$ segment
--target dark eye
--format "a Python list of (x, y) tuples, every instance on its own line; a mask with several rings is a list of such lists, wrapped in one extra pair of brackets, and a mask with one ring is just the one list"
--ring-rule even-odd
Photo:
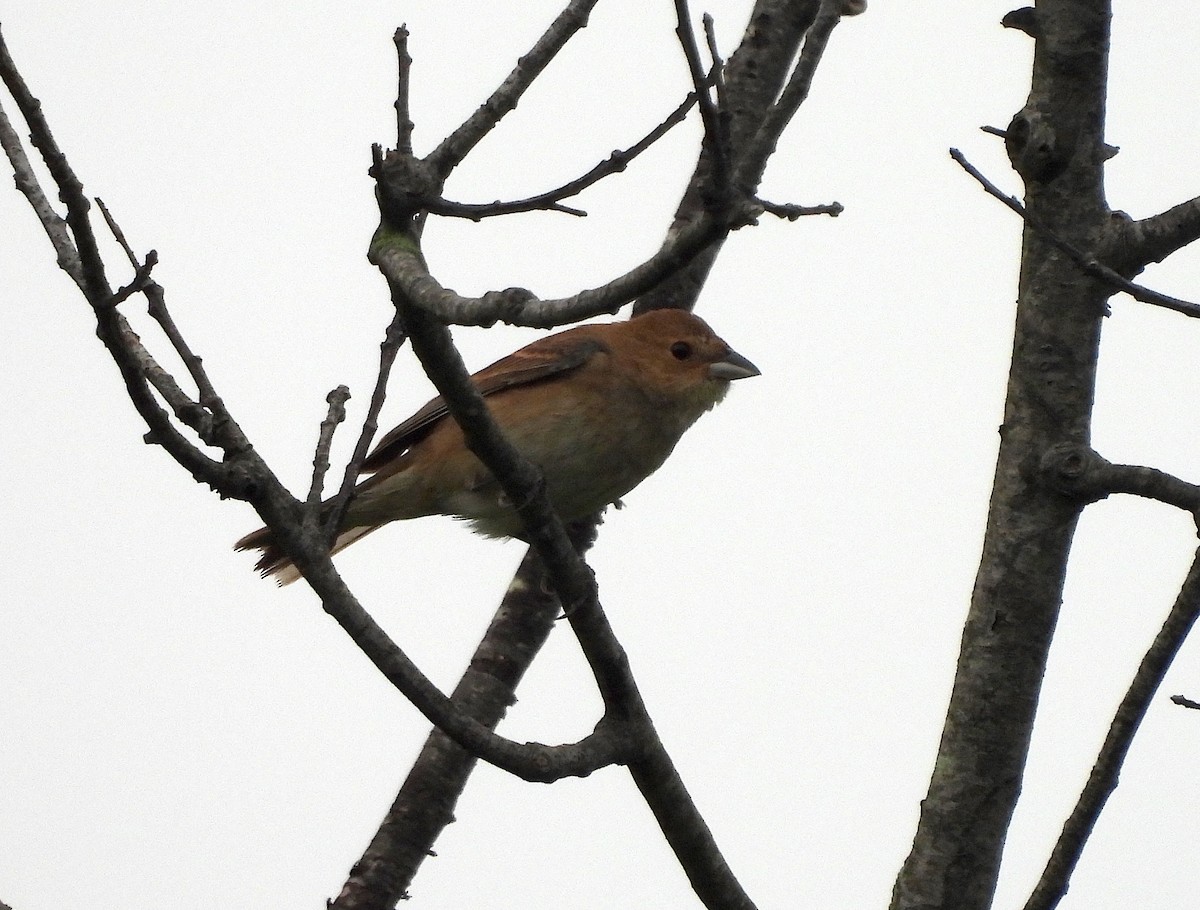
[(686, 342), (678, 341), (671, 345), (670, 352), (677, 360), (687, 360), (692, 354), (692, 346)]

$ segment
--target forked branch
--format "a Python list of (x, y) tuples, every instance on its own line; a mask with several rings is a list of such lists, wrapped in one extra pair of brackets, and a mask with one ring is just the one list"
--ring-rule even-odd
[(1172, 310), (1193, 318), (1200, 317), (1200, 305), (1192, 302), (1160, 293), (1131, 282), (1112, 268), (1100, 261), (1095, 254), (1081, 249), (1058, 235), (1040, 220), (1033, 217), (1016, 197), (1004, 193), (967, 160), (959, 150), (951, 148), (950, 156), (991, 195), (999, 200), (1016, 213), (1031, 227), (1068, 256), (1083, 272), (1106, 283), (1140, 301)]
[[(198, 400), (189, 396), (147, 350), (114, 304), (116, 296), (107, 283), (102, 262), (89, 263), (81, 249), (98, 251), (81, 182), (56, 144), (39, 107), (21, 83), (0, 36), (0, 73), (20, 103), (36, 147), (52, 159), (51, 174), (68, 209), (67, 232), (61, 231), (52, 206), (33, 205), (64, 263), (83, 263), (74, 276), (95, 311), (99, 334), (120, 370), (130, 397), (149, 428), (148, 440), (164, 447), (181, 466), (225, 497), (245, 500), (254, 506), (305, 575), (328, 611), (386, 677), (431, 720), (464, 746), (492, 763), (528, 780), (552, 780), (562, 776), (583, 775), (624, 758), (627, 744), (607, 731), (594, 733), (577, 743), (554, 747), (511, 742), (464, 714), (430, 682), (364, 610), (336, 573), (330, 560), (328, 541), (315, 513), (289, 494), (256, 452), (228, 411), (168, 312), (161, 288), (145, 276), (132, 283), (150, 299), (151, 311), (176, 351), (183, 357), (200, 390)], [(26, 196), (32, 200), (46, 199), (19, 141), (4, 142), (15, 171), (27, 176)], [(206, 445), (222, 450), (222, 459), (214, 459), (181, 433), (155, 395), (170, 404), (174, 417), (195, 432)], [(326, 424), (318, 450), (318, 461), (337, 421), (336, 413)], [(11, 140), (17, 135), (0, 109), (0, 134)], [(114, 230), (130, 257), (131, 250), (113, 221)]]

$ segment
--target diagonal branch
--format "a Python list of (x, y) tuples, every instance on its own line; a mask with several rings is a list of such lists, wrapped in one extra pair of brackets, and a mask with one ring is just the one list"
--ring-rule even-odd
[(693, 92), (673, 111), (644, 137), (628, 149), (615, 151), (585, 174), (555, 189), (522, 200), (479, 204), (458, 203), (443, 199), (430, 200), (426, 208), (433, 214), (477, 220), (488, 217), (545, 209), (578, 215), (586, 213), (558, 204), (564, 199), (577, 195), (607, 176), (624, 171), (630, 162), (661, 138), (672, 128), (684, 120), (688, 111), (696, 104), (697, 94)]
[[(787, 81), (792, 63), (820, 8), (820, 0), (756, 0), (741, 41), (722, 70), (725, 89), (722, 107), (729, 113), (729, 134), (735, 160), (740, 170), (747, 156), (747, 148), (760, 129), (767, 111), (772, 107)], [(638, 297), (634, 312), (638, 313), (662, 307), (693, 308), (727, 234), (721, 231), (684, 267)], [(697, 222), (709, 217), (706, 194), (712, 165), (711, 157), (703, 149), (678, 207), (663, 247), (669, 246)], [(734, 183), (742, 193), (753, 194), (759, 184), (742, 182), (743, 177), (736, 177)], [(758, 169), (760, 176), (766, 162), (764, 158)], [(770, 149), (757, 153), (761, 157), (770, 153)]]
[(1108, 799), (1118, 784), (1120, 771), (1135, 735), (1166, 673), (1200, 613), (1200, 552), (1199, 550), (1167, 618), (1141, 662), (1130, 686), (1119, 706), (1091, 773), (1074, 809), (1065, 824), (1041, 877), (1023, 910), (1053, 910), (1066, 893), (1072, 873)]
[[(454, 807), (479, 759), (434, 727), (384, 820), (360, 860), (356, 862), (330, 910), (377, 910), (394, 907), (407, 893), (407, 889), (445, 826), (453, 820)], [(544, 570), (535, 550), (530, 547), (451, 699), (462, 710), (493, 730), (516, 699), (515, 690), (531, 662), (552, 631), (561, 606), (546, 584)], [(578, 547), (585, 551), (595, 537), (591, 527), (573, 536)]]
[[(42, 189), (19, 137), (0, 104), (0, 143), (14, 171), (16, 187), (26, 198), (56, 252), (57, 264), (82, 291), (85, 283), (81, 261), (70, 236), (66, 221), (58, 214)], [(6, 68), (12, 66), (2, 35), (0, 35), (0, 67)], [(6, 81), (10, 78), (4, 68), (4, 77)]]
[(606, 710), (594, 736), (607, 738), (626, 747), (618, 759), (626, 763), (698, 896), (709, 907), (754, 908), (722, 856), (709, 829), (691, 799), (655, 729), (631, 673), (628, 660), (599, 603), (594, 577), (572, 545), (548, 500), (541, 475), (503, 436), (470, 378), (444, 326), (403, 298), (403, 290), (392, 284), (393, 300), (403, 311), (413, 348), (464, 434), (469, 448), (488, 468), (515, 507), (559, 597), (594, 676)]
[(599, 0), (571, 0), (543, 35), (526, 54), (519, 59), (517, 65), (506, 79), (474, 113), (445, 139), (438, 146), (425, 160), (435, 174), (444, 179), (499, 122), (508, 113), (515, 108), (522, 95), (571, 38), (586, 25), (590, 12)]
[[(552, 780), (565, 775), (586, 775), (600, 767), (623, 759), (629, 747), (614, 730), (599, 730), (577, 743), (554, 747), (516, 743), (498, 736), (462, 712), (429, 681), (354, 598), (332, 565), (327, 539), (314, 513), (303, 509), (259, 457), (202, 372), (199, 358), (194, 356), (165, 311), (157, 317), (178, 352), (195, 362), (191, 368), (207, 401), (193, 402), (149, 353), (112, 302), (114, 296), (105, 279), (103, 264), (82, 268), (82, 290), (97, 317), (97, 333), (118, 366), (130, 398), (150, 429), (147, 440), (163, 446), (181, 466), (224, 496), (246, 500), (254, 506), (311, 583), (326, 609), (394, 686), (409, 698), (425, 716), (478, 756), (528, 780)], [(35, 145), (44, 152), (53, 149), (52, 175), (70, 212), (87, 211), (81, 183), (54, 142), (35, 102), (29, 124)], [(154, 395), (157, 390), (172, 405), (176, 418), (200, 434), (205, 443), (223, 449), (225, 458), (218, 462), (200, 450), (181, 433)], [(67, 217), (76, 242), (89, 249), (99, 250), (88, 219)], [(28, 195), (45, 197), (38, 186)], [(12, 73), (4, 73), (10, 86)]]
[(1017, 197), (1005, 194), (972, 165), (958, 149), (950, 148), (950, 156), (991, 195), (999, 200), (1016, 213), (1032, 228), (1043, 236), (1078, 265), (1083, 272), (1106, 283), (1140, 301), (1172, 310), (1193, 318), (1200, 318), (1200, 305), (1151, 290), (1130, 281), (1108, 266), (1100, 262), (1094, 254), (1080, 249), (1058, 235), (1038, 219), (1031, 215)]
[[(31, 141), (40, 154), (60, 192), (59, 197), (67, 207), (66, 223), (74, 237), (74, 256), (71, 260), (79, 263), (78, 274), (68, 272), (81, 290), (90, 291), (89, 301), (95, 307), (112, 296), (105, 274), (102, 258), (88, 219), (89, 205), (81, 183), (69, 166), (42, 113), (40, 101), (33, 97), (10, 55), (4, 38), (0, 33), (0, 78), (7, 87), (30, 130)], [(61, 236), (56, 218), (42, 223), (52, 241)], [(48, 214), (46, 207), (38, 210), (39, 218)], [(59, 263), (64, 265), (61, 249)]]
[(768, 161), (775, 150), (783, 131), (808, 96), (814, 76), (833, 30), (846, 12), (842, 0), (821, 0), (817, 16), (806, 33), (797, 64), (778, 100), (768, 108), (757, 129), (739, 154), (735, 182), (740, 186), (756, 188), (760, 183)]
[(391, 370), (400, 347), (406, 338), (399, 312), (396, 311), (380, 345), (380, 361), (375, 385), (361, 431), (352, 455), (344, 471), (342, 482), (336, 494), (326, 505), (327, 510), (324, 521), (330, 546), (336, 536), (349, 505), (362, 466), (378, 428), (378, 417), (385, 401), (387, 385)]
[(1140, 220), (1127, 222), (1120, 227), (1117, 248), (1122, 256), (1142, 266), (1161, 261), (1171, 254), (1200, 238), (1200, 196), (1178, 204), (1156, 215)]

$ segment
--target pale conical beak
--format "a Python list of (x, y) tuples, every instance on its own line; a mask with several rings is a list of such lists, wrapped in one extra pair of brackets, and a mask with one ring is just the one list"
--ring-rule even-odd
[(748, 359), (733, 351), (729, 351), (724, 358), (710, 365), (708, 372), (711, 378), (729, 381), (761, 375), (761, 371)]

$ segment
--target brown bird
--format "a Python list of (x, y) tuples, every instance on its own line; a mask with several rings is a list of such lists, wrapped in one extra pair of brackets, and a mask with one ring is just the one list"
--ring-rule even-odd
[[(486, 398), (493, 418), (518, 450), (542, 469), (551, 503), (565, 522), (585, 517), (620, 499), (663, 464), (685, 431), (724, 397), (732, 380), (759, 375), (759, 370), (712, 332), (703, 320), (681, 309), (654, 310), (624, 322), (582, 325), (535, 341), (473, 375), (472, 380)], [(439, 396), (383, 437), (364, 462), (362, 472), (372, 476), (358, 485), (333, 548), (334, 553), (391, 521), (436, 515), (465, 519), (478, 534), (499, 538), (523, 536), (522, 524), (488, 470), (466, 447), (462, 433)], [(265, 527), (238, 540), (236, 549), (264, 551), (255, 568), (287, 585), (300, 573), (276, 545)]]

